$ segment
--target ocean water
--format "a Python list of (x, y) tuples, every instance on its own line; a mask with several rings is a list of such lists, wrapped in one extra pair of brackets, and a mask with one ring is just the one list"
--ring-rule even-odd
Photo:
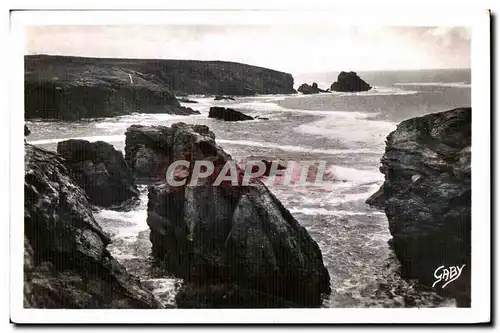
[[(403, 120), (411, 117), (470, 105), (470, 70), (435, 70), (431, 71), (369, 72), (359, 74), (375, 88), (370, 91), (358, 93), (329, 93), (314, 95), (273, 95), (237, 98), (233, 101), (215, 101), (211, 97), (189, 96), (200, 103), (185, 105), (201, 111), (201, 115), (177, 116), (165, 114), (136, 114), (112, 118), (94, 119), (74, 122), (46, 121), (26, 121), (32, 133), (28, 138), (28, 142), (54, 151), (58, 141), (71, 138), (82, 138), (91, 141), (104, 140), (123, 151), (125, 129), (132, 124), (155, 125), (168, 125), (181, 121), (188, 123), (208, 125), (215, 134), (217, 143), (237, 160), (259, 158), (301, 161), (325, 161), (331, 182), (330, 186), (279, 186), (270, 188), (293, 215), (309, 232), (319, 245), (331, 277), (332, 293), (324, 301), (323, 307), (455, 307), (454, 300), (441, 297), (415, 282), (401, 279), (398, 273), (399, 265), (387, 242), (391, 238), (385, 214), (368, 206), (365, 201), (383, 183), (383, 176), (378, 170), (386, 136)], [(141, 199), (137, 207), (128, 211), (101, 209), (96, 212), (96, 218), (105, 231), (111, 235), (113, 241), (108, 248), (130, 272), (140, 277), (146, 287), (152, 290), (156, 297), (167, 306), (175, 307), (174, 296), (182, 280), (167, 276), (153, 264), (150, 254), (149, 230), (146, 223), (147, 211), (147, 187), (140, 185)], [(244, 122), (225, 122), (207, 118), (209, 108), (214, 105), (231, 107), (253, 116), (264, 116), (270, 119)], [(296, 84), (315, 81), (324, 89), (335, 80), (337, 73), (317, 73), (295, 78)]]

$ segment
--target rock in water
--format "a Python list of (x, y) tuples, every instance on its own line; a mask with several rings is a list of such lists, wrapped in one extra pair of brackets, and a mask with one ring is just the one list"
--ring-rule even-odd
[(350, 72), (346, 72), (342, 71), (338, 76), (337, 81), (332, 84), (330, 88), (331, 91), (344, 92), (356, 92), (367, 91), (373, 88), (369, 84), (359, 77), (356, 73), (352, 71)]
[(253, 120), (254, 118), (250, 116), (244, 114), (240, 112), (230, 108), (218, 107), (211, 107), (209, 111), (209, 113), (208, 117), (210, 118), (214, 118), (226, 121), (238, 121)]
[(65, 158), (73, 172), (75, 181), (84, 189), (92, 203), (101, 206), (107, 206), (118, 205), (131, 198), (138, 197), (139, 193), (134, 183), (133, 176), (125, 161), (121, 152), (116, 150), (111, 144), (101, 141), (93, 142), (93, 143), (83, 140), (67, 140), (58, 143), (57, 148), (58, 154)]
[[(323, 263), (321, 252), (317, 244), (306, 231), (265, 185), (258, 181), (249, 186), (214, 186), (213, 181), (226, 161), (231, 159), (214, 141), (214, 135), (205, 126), (203, 135), (195, 126), (174, 124), (170, 130), (176, 134), (164, 137), (163, 145), (169, 147), (170, 161), (185, 159), (191, 162), (208, 158), (215, 163), (215, 171), (203, 185), (174, 187), (167, 184), (149, 186), (148, 218), (147, 222), (151, 230), (150, 237), (153, 247), (153, 255), (166, 263), (166, 267), (175, 275), (182, 278), (199, 292), (184, 292), (180, 306), (195, 306), (190, 297), (201, 297), (213, 306), (243, 307), (248, 306), (279, 307), (285, 304), (304, 307), (321, 306), (322, 295), (330, 292), (329, 274)], [(237, 300), (222, 302), (223, 296), (229, 294)], [(172, 143), (172, 137), (185, 144)], [(234, 285), (239, 286), (234, 292)]]
[(24, 136), (28, 136), (31, 132), (27, 126), (25, 124), (24, 126)]
[[(151, 126), (133, 125), (126, 129), (125, 137), (126, 135), (125, 158), (133, 173), (137, 178), (160, 179), (165, 179), (165, 175), (168, 167), (173, 160), (184, 159), (191, 160), (192, 158), (201, 159), (225, 161), (231, 157), (215, 144), (215, 136), (206, 125), (188, 125), (184, 123), (175, 123), (171, 127), (161, 126)], [(179, 151), (186, 155), (186, 157), (179, 155)]]
[(323, 90), (318, 88), (318, 86), (316, 82), (314, 82), (311, 86), (306, 83), (302, 84), (298, 89), (298, 91), (304, 94), (316, 94), (322, 92), (326, 92)]
[(110, 241), (95, 220), (84, 192), (72, 179), (63, 158), (25, 143), (25, 179), (24, 190), (25, 194), (24, 209), (24, 307), (31, 308), (161, 308), (150, 292), (143, 288), (137, 279), (129, 275), (126, 271), (111, 255), (106, 248)]
[(384, 195), (383, 205), (389, 222), (390, 231), (393, 237), (392, 243), (396, 254), (402, 266), (402, 276), (419, 279), (424, 284), (431, 285), (435, 282), (434, 271), (441, 266), (465, 266), (460, 277), (442, 289), (445, 280), (436, 285), (436, 290), (456, 296), (459, 306), (470, 306), (471, 226), (471, 108), (460, 108), (444, 112), (431, 114), (403, 121), (387, 138), (385, 153), (381, 161), (382, 165), (380, 169), (385, 176), (385, 182), (381, 191)]

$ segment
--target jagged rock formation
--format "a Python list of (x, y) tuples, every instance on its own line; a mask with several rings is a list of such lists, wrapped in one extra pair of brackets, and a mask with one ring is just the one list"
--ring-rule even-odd
[[(175, 181), (185, 179), (187, 184), (192, 181), (194, 162), (202, 160), (214, 162), (215, 168), (208, 178), (204, 178), (194, 186), (174, 186), (169, 183), (149, 186), (148, 221), (151, 231), (150, 237), (153, 247), (153, 256), (166, 263), (167, 268), (175, 275), (184, 279), (188, 283), (178, 297), (178, 306), (192, 307), (321, 306), (323, 294), (330, 292), (329, 275), (324, 265), (318, 245), (271, 192), (258, 179), (248, 186), (233, 186), (225, 180), (220, 186), (214, 186), (214, 181), (230, 158), (215, 142), (215, 135), (205, 126), (178, 123), (170, 127), (148, 127), (133, 125), (127, 131), (126, 150), (130, 160), (137, 159), (137, 147), (145, 147), (161, 161), (163, 170), (173, 161), (187, 160), (191, 165), (178, 173)], [(235, 165), (238, 179), (241, 185), (241, 170)]]
[(64, 158), (71, 169), (76, 183), (84, 189), (90, 200), (93, 204), (101, 206), (109, 206), (118, 205), (129, 199), (138, 197), (139, 193), (136, 186), (131, 172), (126, 164), (121, 152), (117, 150), (110, 144), (102, 141), (92, 142), (92, 143), (85, 140), (72, 140), (63, 141), (58, 143), (57, 148), (57, 153)]
[(359, 77), (356, 73), (352, 71), (350, 72), (346, 72), (342, 71), (338, 76), (337, 81), (332, 84), (330, 88), (331, 91), (344, 92), (356, 92), (367, 91), (373, 88), (369, 84)]
[(128, 274), (125, 270), (111, 255), (106, 248), (111, 241), (95, 221), (84, 191), (72, 179), (63, 158), (25, 143), (25, 157), (24, 248), (24, 307), (31, 308), (161, 308), (150, 292), (143, 288), (138, 280)]
[(199, 102), (185, 98), (179, 98), (178, 101), (184, 103), (190, 103), (195, 104)]
[(250, 116), (243, 114), (243, 113), (230, 108), (218, 107), (211, 107), (209, 111), (209, 113), (208, 117), (222, 120), (227, 121), (238, 121), (253, 120), (254, 118)]
[(454, 295), (459, 306), (470, 306), (471, 226), (471, 108), (460, 108), (444, 112), (431, 114), (403, 121), (387, 138), (385, 154), (382, 158), (380, 170), (385, 176), (384, 186), (367, 202), (384, 207), (388, 219), (394, 250), (402, 266), (402, 276), (419, 279), (424, 284), (431, 285), (435, 282), (434, 271), (441, 266), (464, 266), (461, 276), (443, 289), (444, 280), (435, 286), (437, 291)]
[(310, 85), (306, 83), (303, 84), (298, 88), (298, 92), (300, 92), (303, 94), (315, 94), (323, 92), (327, 92), (326, 91), (319, 88), (316, 82), (315, 82), (311, 85)]
[(31, 132), (27, 126), (25, 124), (24, 126), (24, 136), (29, 136), (27, 135), (31, 134)]

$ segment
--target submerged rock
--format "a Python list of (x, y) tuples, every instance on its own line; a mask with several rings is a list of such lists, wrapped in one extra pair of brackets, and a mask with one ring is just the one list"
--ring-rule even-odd
[(57, 148), (57, 153), (65, 159), (73, 172), (75, 182), (84, 189), (90, 200), (93, 204), (101, 206), (108, 206), (117, 205), (131, 198), (139, 197), (139, 193), (135, 185), (132, 174), (125, 161), (121, 152), (116, 150), (111, 144), (102, 141), (92, 142), (92, 143), (85, 140), (72, 140), (63, 141), (58, 143)]
[(315, 94), (323, 92), (327, 92), (325, 90), (319, 89), (317, 83), (315, 82), (311, 85), (310, 85), (306, 83), (302, 84), (298, 89), (298, 92), (300, 92), (304, 94)]
[(210, 118), (214, 118), (226, 121), (238, 121), (253, 120), (254, 118), (250, 116), (244, 114), (240, 112), (230, 108), (218, 107), (211, 107), (209, 111), (209, 113), (208, 117)]
[(471, 228), (471, 108), (460, 108), (444, 112), (431, 114), (403, 121), (387, 138), (385, 153), (381, 161), (382, 165), (380, 169), (385, 176), (385, 184), (377, 193), (383, 193), (383, 204), (389, 223), (390, 231), (393, 237), (392, 246), (402, 266), (402, 275), (409, 278), (415, 278), (427, 285), (431, 285), (435, 282), (434, 271), (439, 267), (464, 266), (461, 276), (443, 289), (444, 280), (436, 284), (436, 290), (442, 293), (449, 293), (456, 297), (459, 306), (470, 306)]
[(373, 88), (369, 84), (359, 77), (356, 73), (352, 71), (350, 72), (346, 72), (342, 71), (338, 76), (337, 81), (332, 84), (330, 88), (331, 91), (344, 92), (356, 92), (367, 91)]
[(161, 307), (150, 292), (143, 288), (138, 279), (131, 276), (125, 270), (111, 255), (106, 248), (110, 240), (95, 220), (85, 193), (73, 180), (64, 160), (53, 153), (25, 144), (24, 257), (24, 307), (29, 308), (157, 308)]
[[(130, 167), (136, 178), (165, 179), (166, 172), (168, 167), (172, 161), (180, 159), (200, 159), (225, 161), (231, 157), (215, 144), (215, 135), (204, 125), (188, 125), (184, 123), (175, 123), (171, 127), (161, 126), (151, 126), (133, 125), (126, 129), (126, 134), (125, 159)], [(179, 155), (179, 151), (186, 155), (186, 157)]]
[[(185, 159), (191, 162), (208, 159), (214, 162), (216, 171), (200, 186), (171, 186), (167, 184), (149, 186), (147, 222), (151, 230), (150, 237), (153, 248), (153, 255), (166, 263), (166, 267), (175, 275), (184, 279), (197, 292), (189, 292), (184, 299), (185, 306), (196, 307), (196, 302), (189, 301), (194, 297), (210, 299), (207, 306), (227, 305), (232, 307), (259, 306), (282, 306), (286, 303), (305, 307), (322, 305), (322, 295), (330, 292), (329, 274), (323, 263), (321, 251), (314, 240), (264, 184), (257, 180), (248, 186), (232, 186), (224, 183), (220, 186), (214, 186), (213, 181), (221, 173), (221, 168), (231, 157), (215, 144), (213, 133), (209, 131), (197, 136), (198, 140), (187, 139), (188, 145), (170, 144), (166, 135), (164, 145), (170, 147), (170, 161)], [(191, 138), (197, 131), (194, 126), (174, 124), (175, 137)], [(238, 289), (238, 295), (225, 303), (221, 299), (228, 293), (234, 296), (234, 284)], [(192, 176), (191, 168), (186, 178), (189, 183)]]

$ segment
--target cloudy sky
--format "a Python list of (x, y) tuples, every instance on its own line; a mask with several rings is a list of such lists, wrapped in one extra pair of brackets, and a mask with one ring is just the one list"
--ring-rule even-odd
[(102, 57), (176, 59), (221, 60), (241, 62), (280, 70), (295, 74), (344, 70), (385, 70), (439, 68), (470, 68), (470, 31), (462, 27), (348, 27), (317, 25), (289, 25), (255, 26), (234, 25), (230, 26), (203, 25), (129, 26), (57, 26), (31, 27), (27, 29), (26, 54), (54, 54)]

